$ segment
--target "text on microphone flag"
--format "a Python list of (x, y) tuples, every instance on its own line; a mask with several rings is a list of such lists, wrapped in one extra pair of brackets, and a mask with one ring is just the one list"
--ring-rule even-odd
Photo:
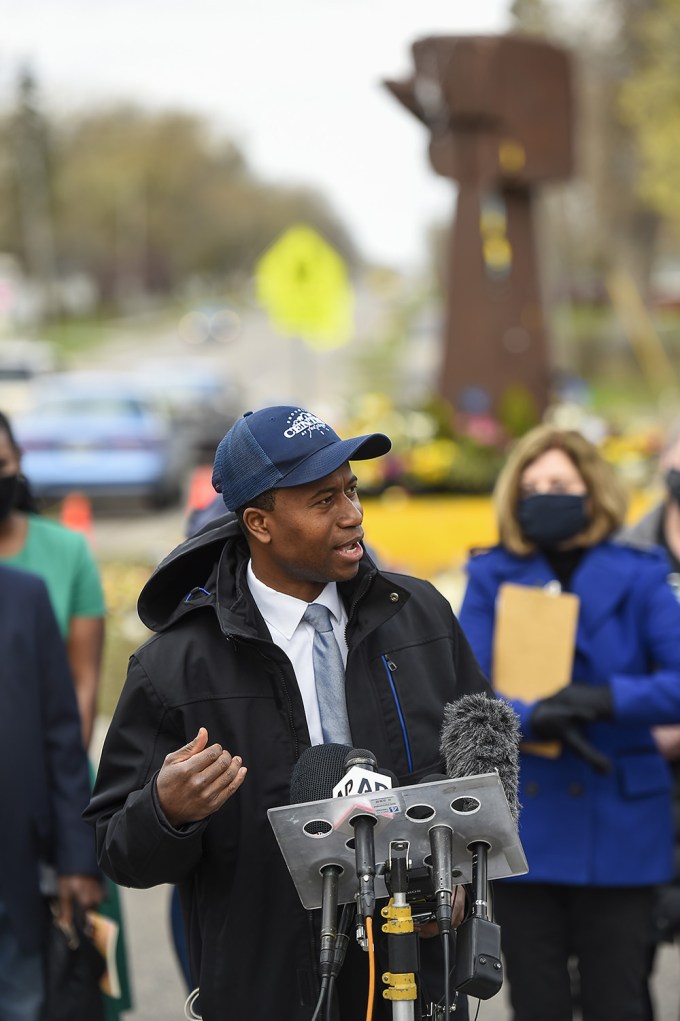
[(336, 785), (333, 790), (333, 797), (349, 797), (392, 789), (392, 778), (387, 774), (383, 774), (368, 770), (360, 766), (352, 766)]

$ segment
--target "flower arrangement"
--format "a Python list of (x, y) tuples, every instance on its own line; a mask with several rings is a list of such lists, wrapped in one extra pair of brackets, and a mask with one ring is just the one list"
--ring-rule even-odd
[[(384, 457), (361, 463), (361, 490), (367, 494), (379, 494), (393, 486), (412, 494), (490, 494), (513, 441), (534, 424), (516, 410), (514, 415), (502, 415), (502, 422), (488, 413), (462, 414), (441, 398), (433, 396), (415, 407), (399, 407), (385, 394), (369, 393), (359, 397), (352, 408), (345, 427), (347, 436), (376, 431), (385, 432), (392, 440), (392, 450)], [(662, 423), (634, 419), (623, 425), (607, 421), (581, 406), (560, 401), (549, 409), (545, 419), (562, 427), (577, 429), (594, 442), (632, 489), (643, 489), (653, 484), (664, 430)]]
[(393, 445), (389, 455), (361, 465), (362, 492), (379, 493), (392, 486), (400, 487), (411, 493), (486, 493), (491, 490), (504, 459), (508, 442), (507, 432), (490, 416), (461, 416), (440, 398), (432, 397), (419, 406), (408, 408), (396, 407), (384, 394), (366, 394), (358, 399), (346, 427), (347, 434), (357, 435), (365, 432), (382, 431), (391, 437)]

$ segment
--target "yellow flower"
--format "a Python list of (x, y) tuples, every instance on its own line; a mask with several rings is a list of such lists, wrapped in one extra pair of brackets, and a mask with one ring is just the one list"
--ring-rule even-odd
[(455, 441), (447, 439), (438, 439), (413, 448), (405, 457), (405, 466), (408, 473), (424, 483), (431, 484), (440, 484), (446, 481), (450, 476), (459, 448)]

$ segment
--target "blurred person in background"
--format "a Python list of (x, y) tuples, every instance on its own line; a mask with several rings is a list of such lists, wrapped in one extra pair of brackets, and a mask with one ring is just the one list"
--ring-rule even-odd
[(51, 915), (45, 889), (41, 890), (41, 877), (48, 870), (57, 870), (56, 893), (59, 922), (70, 925), (75, 902), (85, 910), (96, 906), (102, 898), (101, 880), (90, 831), (80, 817), (89, 797), (88, 763), (81, 736), (79, 715), (67, 658), (44, 582), (33, 574), (0, 565), (0, 654), (3, 682), (0, 686), (0, 806), (4, 823), (0, 840), (0, 1020), (5, 1021), (40, 1021), (45, 991), (44, 976), (46, 942)]
[[(668, 433), (659, 460), (659, 469), (664, 482), (665, 496), (642, 519), (622, 531), (620, 539), (624, 542), (646, 546), (657, 545), (663, 548), (668, 560), (669, 582), (680, 602), (680, 421)], [(650, 955), (650, 974), (653, 969), (655, 953), (659, 942), (673, 942), (680, 934), (680, 725), (653, 728), (654, 738), (661, 753), (668, 761), (673, 775), (675, 846), (673, 880), (657, 888), (653, 910), (652, 948)], [(654, 1017), (650, 997), (648, 1018)]]
[[(86, 750), (90, 748), (96, 715), (105, 629), (105, 601), (99, 569), (85, 536), (40, 513), (30, 489), (30, 483), (21, 472), (21, 451), (7, 416), (0, 412), (0, 563), (32, 572), (42, 578), (45, 583), (66, 650), (80, 715), (83, 741)], [(109, 1021), (131, 1006), (119, 895), (114, 885), (107, 882), (107, 897), (101, 908), (102, 913), (115, 920), (120, 926), (118, 962), (121, 981), (122, 996), (117, 1000), (104, 996)]]
[(212, 524), (227, 513), (226, 509), (221, 497), (218, 493), (210, 502), (203, 506), (191, 508), (187, 516), (185, 527), (185, 536), (190, 537), (201, 531), (205, 527)]
[(662, 477), (665, 491), (664, 498), (660, 501), (637, 522), (622, 531), (621, 537), (624, 541), (645, 546), (659, 545), (664, 549), (670, 565), (669, 583), (676, 590), (680, 601), (680, 421), (668, 433), (659, 458), (659, 470)]
[(39, 515), (27, 481), (21, 471), (21, 453), (7, 417), (0, 412), (0, 562), (34, 572), (44, 579), (60, 629), (66, 645), (79, 707), (85, 748), (90, 746), (95, 719), (104, 637), (105, 605), (99, 570), (85, 537), (53, 520)]
[(540, 425), (518, 441), (499, 477), (494, 493), (500, 544), (470, 558), (460, 621), (483, 670), (492, 681), (497, 597), (504, 582), (574, 593), (579, 601), (571, 683), (547, 698), (511, 701), (520, 718), (523, 742), (558, 741), (557, 758), (523, 751), (520, 772), (520, 834), (529, 865), (528, 875), (494, 883), (495, 912), (501, 931), (515, 1021), (570, 1021), (574, 1014), (569, 959), (577, 959), (583, 1021), (644, 1021), (647, 957), (654, 888), (671, 877), (673, 844), (670, 772), (653, 739), (654, 725), (680, 723), (680, 607), (667, 581), (668, 567), (659, 549), (639, 550), (611, 541), (624, 520), (627, 498), (615, 473), (592, 444), (577, 432)]

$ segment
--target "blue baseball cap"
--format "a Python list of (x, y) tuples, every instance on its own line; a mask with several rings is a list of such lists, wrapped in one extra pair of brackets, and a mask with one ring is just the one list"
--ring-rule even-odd
[(350, 460), (363, 460), (381, 456), (391, 449), (391, 440), (379, 432), (342, 441), (330, 426), (313, 414), (299, 407), (277, 406), (243, 414), (218, 444), (213, 465), (212, 486), (221, 494), (227, 509), (234, 511), (244, 506), (268, 489), (298, 486), (324, 478)]

